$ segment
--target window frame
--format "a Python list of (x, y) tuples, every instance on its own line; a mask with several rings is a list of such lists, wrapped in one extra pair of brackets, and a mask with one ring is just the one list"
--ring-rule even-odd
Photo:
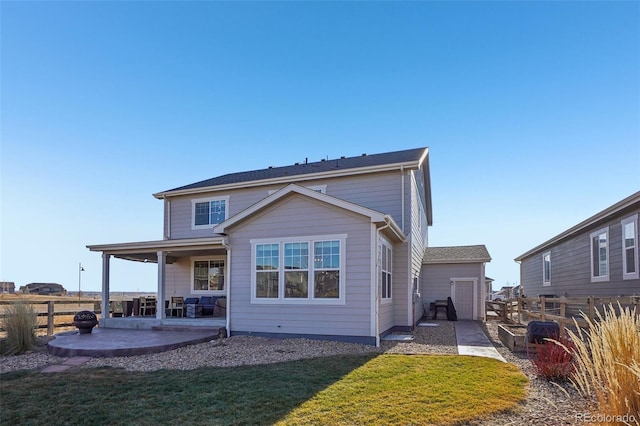
[(209, 207), (211, 204), (211, 202), (221, 201), (225, 201), (225, 212), (223, 221), (227, 220), (229, 216), (229, 196), (221, 196), (216, 197), (212, 197), (193, 199), (191, 201), (192, 206), (191, 209), (191, 230), (209, 229), (214, 227), (222, 222), (214, 223), (209, 223), (201, 225), (196, 225), (196, 205), (202, 203), (209, 203)]
[[(621, 221), (621, 244), (622, 256), (623, 280), (637, 279), (640, 278), (639, 261), (638, 250), (639, 246), (638, 241), (638, 214), (635, 214), (622, 220)], [(627, 272), (628, 263), (627, 262), (627, 253), (628, 247), (626, 247), (625, 228), (629, 224), (633, 224), (633, 236), (634, 240), (632, 248), (635, 272)]]
[[(551, 251), (547, 251), (542, 256), (542, 268), (543, 286), (546, 287), (551, 286)], [(548, 268), (546, 267), (548, 263)]]
[[(590, 263), (591, 271), (590, 269), (591, 282), (604, 282), (609, 281), (610, 269), (610, 239), (609, 226), (590, 233)], [(602, 274), (600, 270), (601, 268), (600, 250), (598, 250), (598, 263), (599, 275), (594, 274), (595, 261), (594, 256), (594, 240), (597, 236), (598, 238), (604, 233), (606, 240), (604, 249), (606, 258), (605, 261), (606, 273)]]
[[(332, 234), (325, 235), (285, 237), (261, 239), (251, 239), (251, 300), (251, 304), (268, 304), (287, 305), (291, 304), (318, 305), (344, 305), (346, 301), (346, 246), (347, 234)], [(339, 279), (338, 287), (339, 297), (335, 298), (319, 298), (315, 296), (315, 273), (335, 269), (331, 268), (316, 268), (314, 262), (315, 242), (339, 241), (339, 268), (337, 268)], [(307, 273), (307, 298), (297, 298), (285, 297), (285, 274), (292, 269), (285, 269), (285, 245), (291, 243), (308, 243), (308, 252)], [(266, 298), (256, 296), (257, 284), (257, 271), (256, 252), (258, 245), (278, 244), (278, 269), (273, 271), (278, 273), (278, 297)]]
[[(226, 279), (228, 271), (227, 257), (223, 255), (213, 255), (211, 256), (193, 256), (189, 258), (190, 266), (190, 294), (197, 295), (201, 295), (226, 296), (226, 287), (228, 283)], [(224, 265), (224, 273), (223, 290), (195, 290), (195, 262), (200, 261), (213, 261), (218, 262), (222, 261)]]
[[(393, 247), (382, 235), (379, 240), (378, 249), (379, 254), (378, 259), (379, 268), (378, 269), (379, 291), (380, 299), (382, 304), (388, 304), (393, 302)], [(385, 270), (384, 265), (384, 258), (387, 257), (386, 261), (387, 267)], [(382, 278), (386, 276), (386, 281)]]

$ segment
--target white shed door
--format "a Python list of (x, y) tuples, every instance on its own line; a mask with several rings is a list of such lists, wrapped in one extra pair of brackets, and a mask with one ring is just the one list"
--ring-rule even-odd
[(457, 315), (458, 320), (473, 320), (473, 290), (474, 282), (470, 280), (457, 280), (453, 282), (452, 291), (452, 299)]

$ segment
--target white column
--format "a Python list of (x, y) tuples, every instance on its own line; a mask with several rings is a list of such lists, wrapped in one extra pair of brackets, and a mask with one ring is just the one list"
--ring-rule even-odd
[(165, 289), (166, 267), (166, 257), (164, 252), (158, 250), (157, 254), (158, 268), (157, 299), (156, 319), (163, 319), (166, 317), (165, 304)]
[(110, 277), (109, 273), (110, 267), (110, 259), (111, 255), (103, 252), (102, 277), (102, 290), (101, 313), (101, 319), (109, 318), (109, 309), (110, 287)]

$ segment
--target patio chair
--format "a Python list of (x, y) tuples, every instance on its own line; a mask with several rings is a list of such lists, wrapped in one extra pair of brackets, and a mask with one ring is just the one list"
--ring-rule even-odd
[(184, 307), (184, 298), (181, 296), (172, 296), (168, 306), (167, 313), (171, 316), (176, 316), (183, 317)]
[(156, 298), (152, 297), (140, 297), (140, 301), (139, 310), (141, 316), (151, 315), (155, 314), (157, 306)]

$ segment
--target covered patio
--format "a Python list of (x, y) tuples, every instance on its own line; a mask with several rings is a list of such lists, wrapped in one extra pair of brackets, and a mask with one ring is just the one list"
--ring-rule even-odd
[[(148, 330), (155, 329), (169, 329), (173, 327), (203, 327), (214, 328), (223, 327), (228, 330), (229, 280), (227, 269), (230, 254), (224, 237), (201, 238), (164, 240), (86, 246), (92, 251), (102, 253), (102, 274), (100, 327), (107, 328)], [(116, 317), (111, 316), (110, 293), (110, 268), (112, 257), (136, 262), (153, 263), (158, 265), (155, 313), (152, 317), (139, 315)], [(195, 310), (198, 306), (194, 304), (190, 306), (186, 303), (198, 303), (206, 297), (215, 301), (216, 307), (211, 309), (211, 314), (204, 316), (201, 309)], [(186, 305), (178, 311), (171, 310), (170, 305), (173, 297), (182, 297)], [(212, 276), (211, 269), (206, 268), (207, 262), (201, 259), (217, 259), (215, 267), (216, 277)], [(193, 269), (205, 262), (205, 268), (198, 269), (205, 277), (195, 276)], [(211, 280), (215, 281), (216, 288), (209, 286)], [(224, 305), (217, 302), (224, 301)], [(214, 266), (212, 261), (210, 267)]]

